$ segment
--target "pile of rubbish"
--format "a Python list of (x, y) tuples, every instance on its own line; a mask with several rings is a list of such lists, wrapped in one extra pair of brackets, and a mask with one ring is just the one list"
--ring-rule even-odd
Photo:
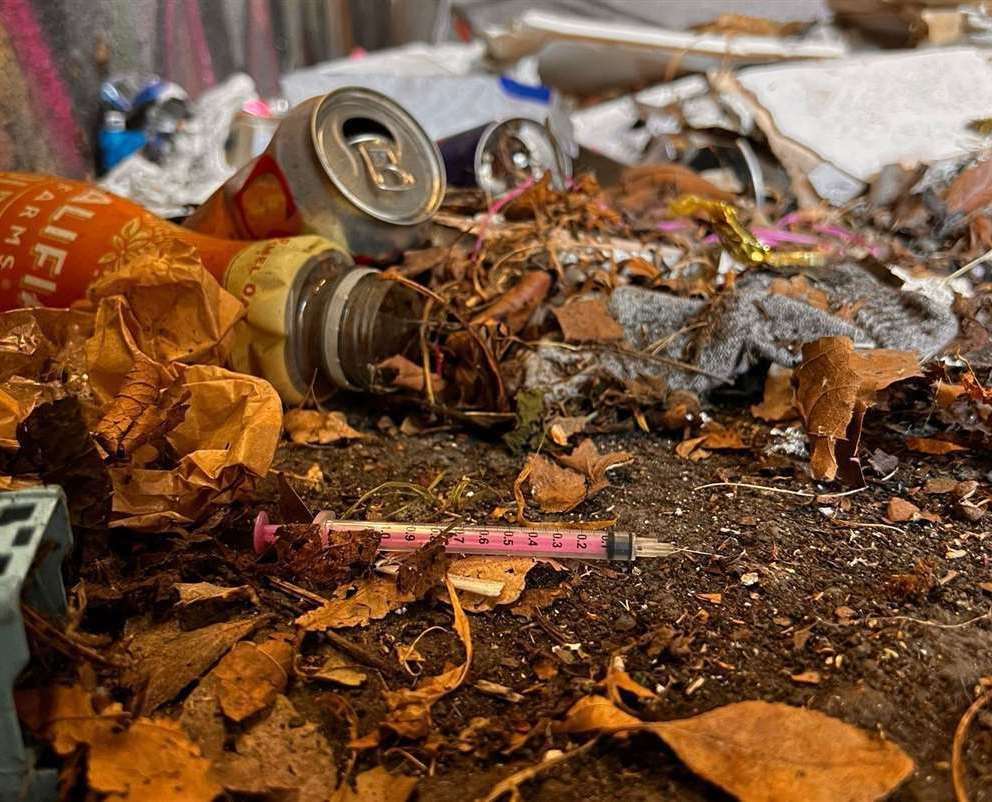
[[(587, 556), (613, 560), (670, 555), (675, 545), (610, 532), (614, 519), (586, 520), (575, 510), (609, 485), (608, 473), (633, 461), (626, 451), (599, 452), (591, 434), (665, 431), (678, 459), (700, 461), (715, 451), (748, 451), (739, 433), (714, 420), (733, 396), (754, 425), (772, 427), (754, 459), (809, 483), (811, 499), (832, 482), (863, 489), (867, 471), (886, 474), (896, 458), (877, 450), (863, 464), (859, 440), (873, 408), (923, 411), (903, 431), (907, 450), (931, 455), (986, 449), (992, 440), (992, 351), (988, 259), (992, 256), (992, 68), (984, 48), (992, 20), (977, 4), (926, 10), (916, 21), (855, 14), (858, 34), (821, 20), (807, 24), (725, 15), (691, 32), (527, 11), (510, 27), (479, 30), (471, 44), (414, 45), (286, 75), (283, 98), (260, 100), (248, 76), (237, 76), (194, 101), (152, 76), (123, 77), (105, 85), (104, 174), (98, 185), (26, 173), (0, 173), (0, 485), (11, 491), (41, 483), (63, 485), (77, 528), (181, 535), (244, 531), (279, 450), (358, 440), (374, 415), (408, 436), (448, 426), (497, 437), (522, 462), (510, 506), (497, 506), (486, 523), (348, 521), (361, 507), (313, 515), (297, 496), (294, 517), (276, 525), (259, 515), (253, 544), (269, 581), (319, 605), (259, 645), (241, 640), (262, 626), (256, 618), (188, 629), (215, 643), (180, 684), (155, 662), (189, 634), (145, 630), (127, 647), (130, 670), (146, 669), (130, 729), (111, 734), (120, 711), (90, 683), (61, 688), (56, 699), (25, 699), (22, 717), (63, 756), (88, 747), (92, 790), (116, 794), (119, 787), (99, 770), (111, 737), (125, 750), (167, 737), (189, 800), (294, 788), (302, 799), (353, 799), (327, 778), (337, 771), (320, 734), (301, 735), (300, 753), (329, 771), (314, 787), (259, 779), (264, 740), (297, 714), (284, 693), (293, 670), (351, 687), (366, 679), (353, 665), (382, 662), (353, 645), (319, 668), (300, 664), (303, 637), (378, 620), (438, 589), (450, 603), (464, 661), (386, 696), (386, 715), (371, 731), (352, 721), (351, 750), (432, 737), (430, 706), (464, 683), (473, 654), (468, 612), (516, 603), (537, 560)], [(559, 734), (650, 729), (692, 769), (744, 800), (757, 792), (681, 743), (691, 728), (734, 727), (735, 704), (677, 724), (648, 724), (626, 702), (654, 699), (619, 663), (553, 724)], [(894, 743), (877, 752), (861, 732), (833, 720), (853, 766), (878, 765), (876, 799), (907, 777), (913, 763)], [(183, 589), (182, 609), (259, 603), (248, 585)], [(769, 730), (827, 726), (807, 710), (772, 705), (751, 711)], [(413, 786), (377, 768), (357, 776), (384, 799), (406, 799)], [(954, 497), (960, 520), (978, 521), (988, 500), (981, 488)], [(178, 724), (149, 716), (195, 681)], [(888, 52), (864, 44), (881, 30), (920, 47)], [(59, 716), (86, 716), (93, 728), (62, 732)], [(811, 798), (799, 778), (775, 798)], [(411, 492), (449, 514), (430, 485)], [(272, 707), (270, 716), (251, 730), (231, 728)], [(645, 86), (644, 63), (670, 80)], [(589, 58), (605, 50), (617, 57), (591, 71)], [(512, 782), (486, 798), (520, 794)], [(295, 494), (280, 473), (284, 503)], [(852, 4), (836, 2), (838, 23)], [(382, 566), (382, 551), (403, 554)]]

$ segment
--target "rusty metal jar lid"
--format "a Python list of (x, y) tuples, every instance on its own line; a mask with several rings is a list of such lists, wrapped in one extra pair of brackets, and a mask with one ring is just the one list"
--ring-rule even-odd
[(437, 210), (443, 198), (446, 182), (443, 164), (436, 146), (419, 124), (398, 104), (380, 93), (364, 88), (346, 87), (327, 94), (315, 107), (310, 118), (311, 135), (315, 151), (328, 177), (347, 200), (363, 212), (376, 219), (395, 225), (414, 225), (429, 219)]

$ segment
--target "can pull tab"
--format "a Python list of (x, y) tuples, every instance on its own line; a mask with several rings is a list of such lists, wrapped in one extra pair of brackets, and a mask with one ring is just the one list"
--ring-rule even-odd
[(388, 138), (374, 133), (364, 133), (347, 138), (348, 144), (357, 150), (369, 175), (377, 189), (388, 191), (405, 191), (416, 186), (416, 179), (411, 173), (403, 169), (399, 163), (394, 142)]

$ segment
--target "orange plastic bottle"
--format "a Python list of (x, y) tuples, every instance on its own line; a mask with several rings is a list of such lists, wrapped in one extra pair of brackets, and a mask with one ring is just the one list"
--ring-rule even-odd
[(416, 314), (416, 301), (409, 298), (409, 291), (392, 282), (379, 281), (375, 270), (356, 268), (350, 255), (341, 244), (318, 236), (300, 236), (251, 242), (227, 240), (200, 234), (162, 220), (136, 204), (87, 183), (36, 174), (0, 173), (0, 311), (27, 306), (65, 307), (85, 297), (86, 289), (93, 278), (166, 239), (176, 238), (195, 246), (206, 269), (247, 306), (246, 318), (238, 326), (231, 367), (268, 378), (287, 402), (298, 403), (312, 391), (319, 397), (334, 388), (366, 389), (371, 364), (402, 350), (410, 338), (410, 325)]

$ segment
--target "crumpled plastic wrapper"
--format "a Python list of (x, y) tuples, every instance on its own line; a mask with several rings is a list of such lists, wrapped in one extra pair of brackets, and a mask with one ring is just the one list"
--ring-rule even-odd
[(95, 281), (89, 289), (88, 308), (68, 310), (48, 309), (14, 310), (0, 315), (0, 447), (16, 448), (17, 426), (41, 403), (68, 395), (80, 397), (90, 431), (118, 394), (136, 361), (151, 362), (159, 369), (162, 403), (181, 397), (184, 413), (157, 441), (145, 443), (126, 455), (105, 454), (113, 487), (111, 526), (153, 529), (190, 525), (204, 518), (215, 505), (226, 504), (251, 489), (255, 480), (266, 474), (274, 456), (282, 428), (282, 404), (269, 382), (219, 367), (230, 350), (232, 328), (245, 310), (203, 267), (194, 250), (177, 241), (163, 241), (155, 251), (141, 253)]

